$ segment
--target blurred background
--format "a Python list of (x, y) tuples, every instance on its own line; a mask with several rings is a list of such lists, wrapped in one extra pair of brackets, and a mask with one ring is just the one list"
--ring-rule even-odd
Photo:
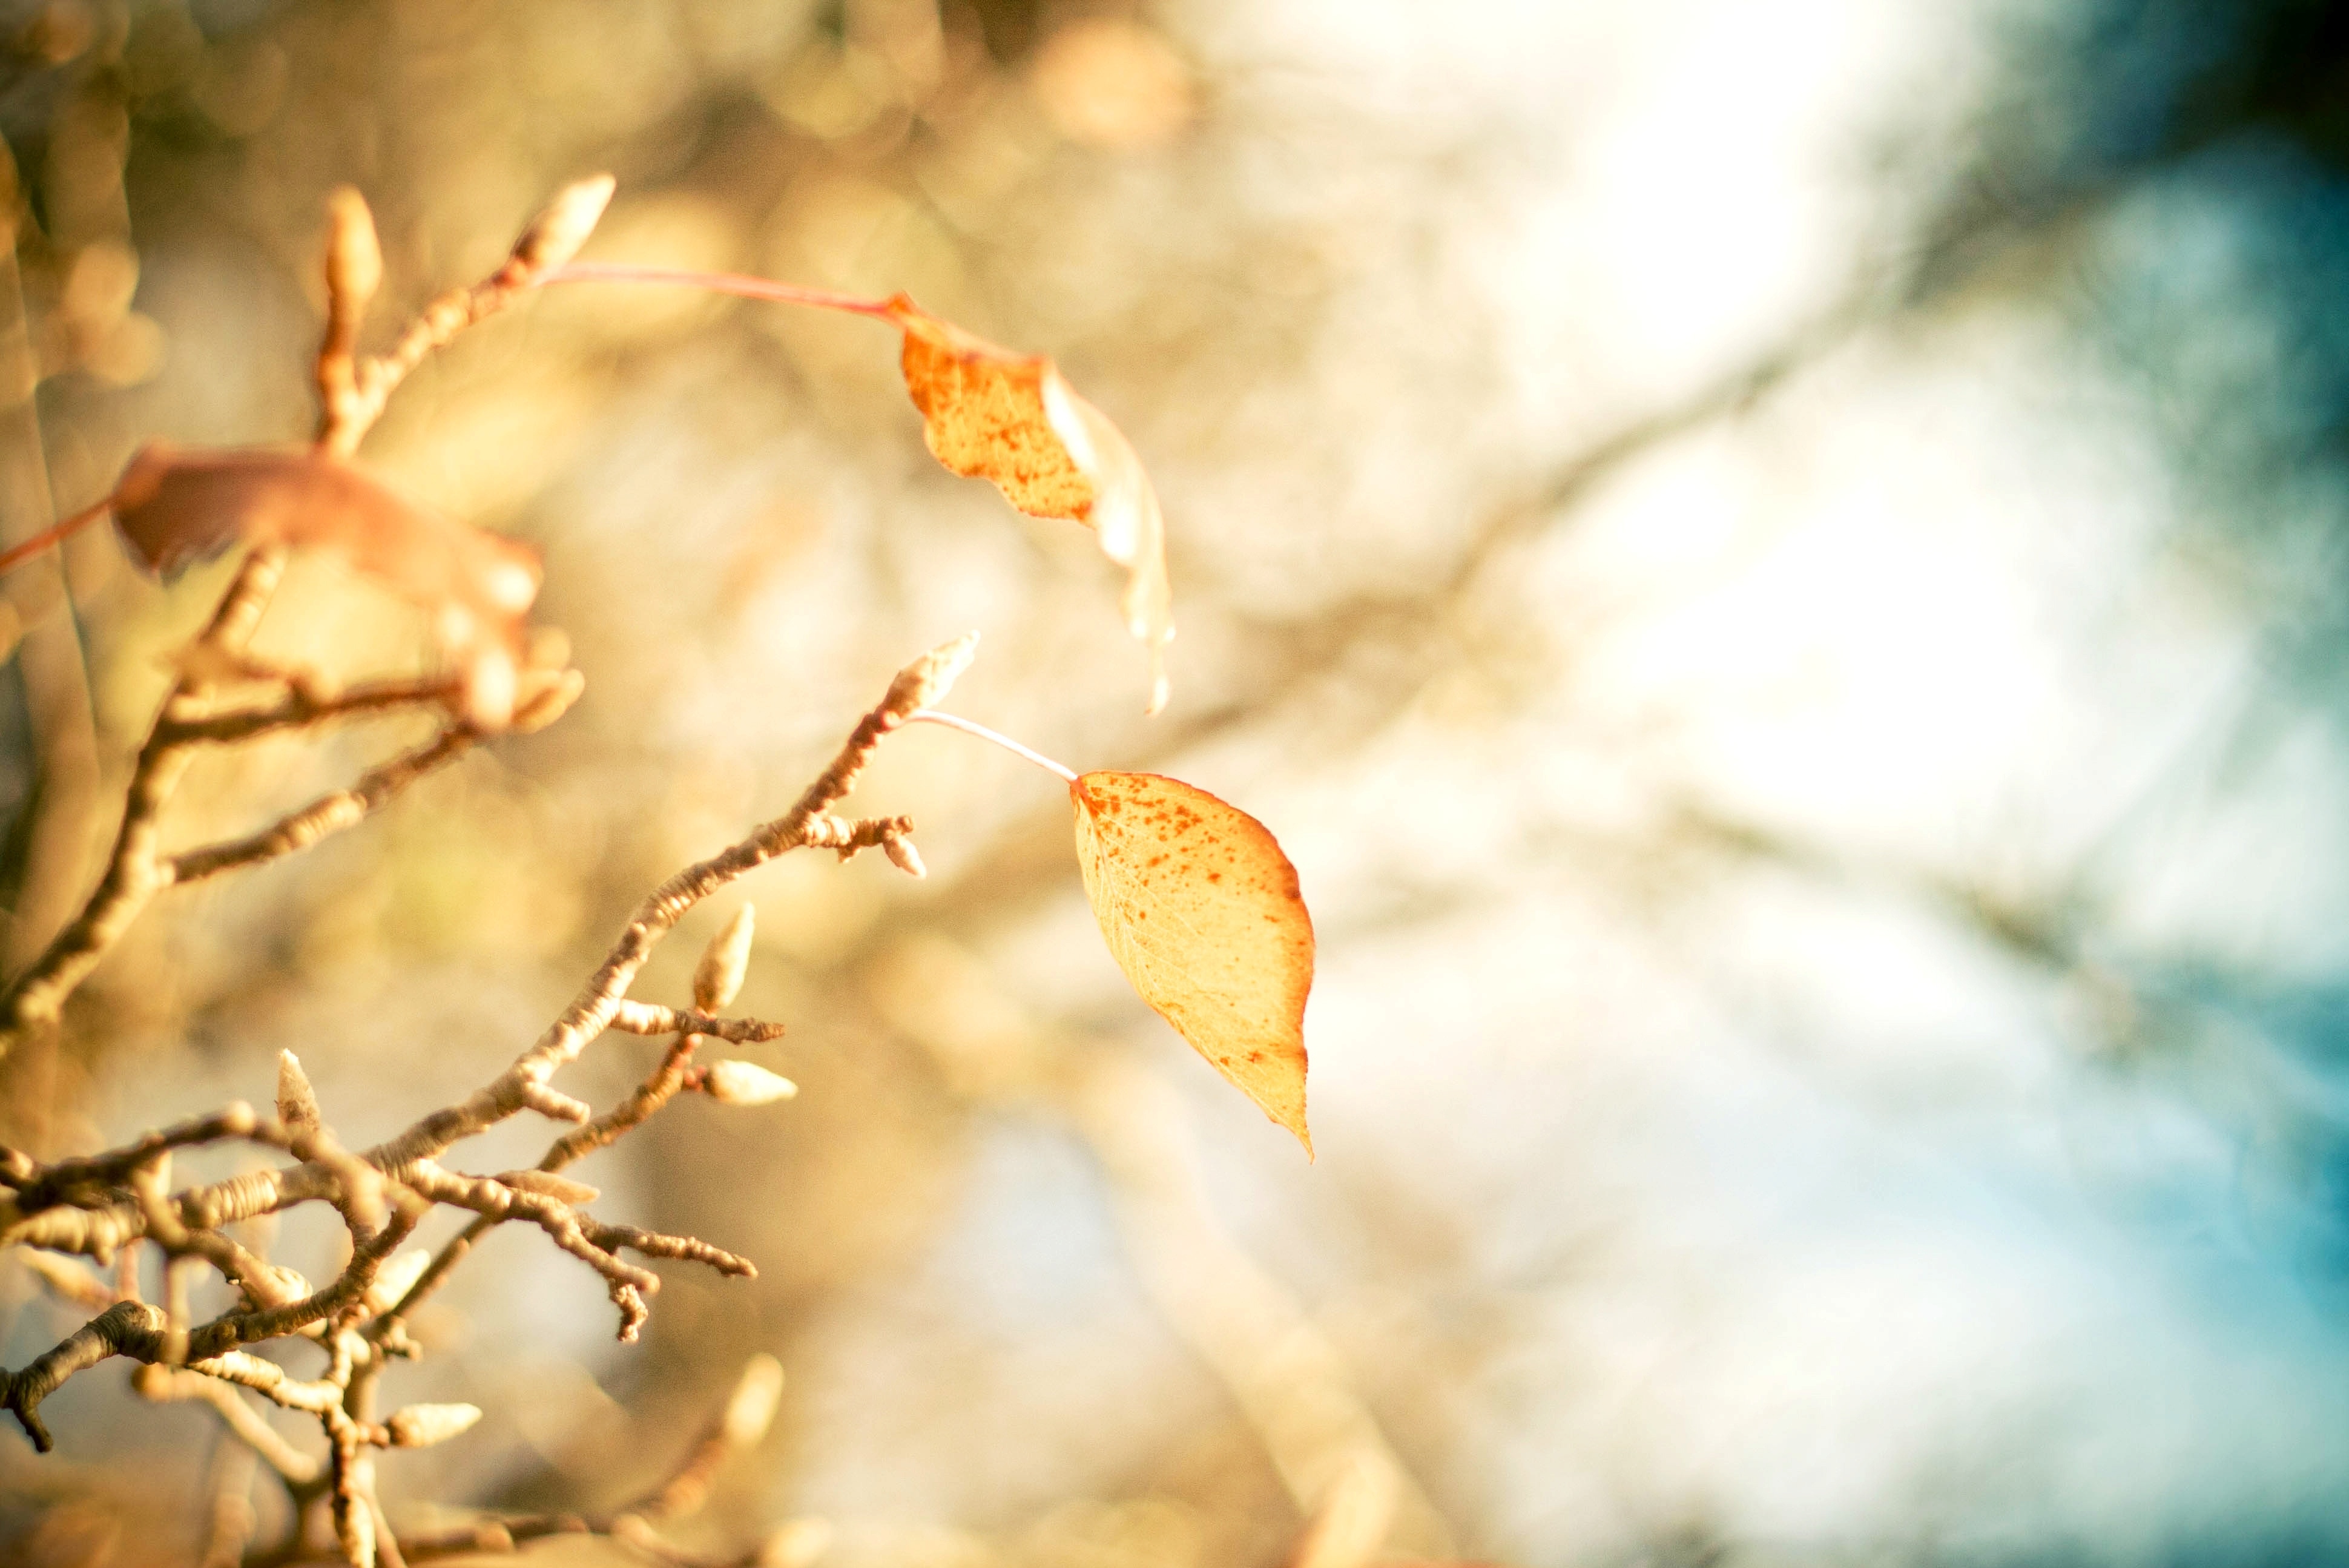
[[(394, 1515), (423, 1528), (475, 1506), (610, 1508), (659, 1479), (757, 1351), (787, 1369), (781, 1418), (678, 1542), (826, 1565), (1274, 1565), (1338, 1493), (1389, 1560), (1538, 1565), (2349, 1562), (2349, 20), (2323, 0), (1178, 1), (11, 0), (0, 12), (14, 264), (0, 280), (0, 533), (16, 539), (103, 492), (139, 441), (285, 442), (308, 433), (324, 198), (350, 181), (374, 204), (388, 262), (376, 329), (493, 264), (547, 192), (608, 168), (620, 193), (587, 256), (896, 291), (991, 339), (1047, 354), (1134, 439), (1165, 501), (1180, 634), (1161, 718), (1093, 543), (931, 463), (879, 326), (670, 290), (579, 285), (486, 325), (408, 384), (365, 456), (409, 491), (545, 552), (540, 621), (566, 632), (588, 694), (553, 730), (493, 745), (305, 857), (163, 898), (83, 991), (58, 1038), (0, 1065), (0, 1140), (54, 1156), (272, 1088), (275, 1051), (297, 1049), (346, 1142), (372, 1141), (495, 1074), (563, 1004), (652, 884), (783, 809), (908, 656), (973, 625), (987, 640), (952, 706), (1071, 764), (1173, 771), (1254, 811), (1296, 860), (1322, 944), (1309, 1029), (1313, 1165), (1123, 986), (1081, 896), (1062, 791), (1038, 772), (942, 730), (895, 740), (851, 806), (915, 815), (931, 878), (799, 856), (698, 911), (636, 990), (678, 1004), (700, 943), (746, 898), (761, 923), (743, 1008), (793, 1030), (754, 1055), (803, 1091), (759, 1111), (689, 1100), (584, 1168), (610, 1216), (701, 1235), (758, 1260), (754, 1284), (670, 1266), (644, 1344), (619, 1347), (599, 1282), (534, 1234), (496, 1233), (417, 1328), (432, 1350), (388, 1394), (484, 1406), (468, 1438), (383, 1464)], [(21, 965), (80, 902), (168, 669), (228, 564), (158, 587), (97, 531), (5, 582), (0, 733), (5, 963)], [(0, 1437), (0, 1557), (47, 1568), (179, 1560), (199, 1530), (212, 1418), (138, 1402), (115, 1365), (52, 1400), (56, 1456)], [(169, 821), (174, 844), (255, 826), (419, 737), (378, 725), (208, 760)], [(326, 562), (306, 561), (269, 613), (261, 645), (347, 674), (411, 669), (429, 655), (416, 615)], [(0, 1362), (18, 1366), (78, 1322), (2, 1262)], [(650, 1068), (659, 1043), (609, 1037), (564, 1082), (601, 1104)], [(467, 1171), (530, 1163), (538, 1123), (457, 1151)], [(328, 1228), (293, 1215), (278, 1255), (326, 1269)]]

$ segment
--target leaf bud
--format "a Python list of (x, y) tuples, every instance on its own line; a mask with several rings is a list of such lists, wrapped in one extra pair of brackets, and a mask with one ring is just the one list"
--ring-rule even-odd
[(552, 1172), (534, 1170), (522, 1170), (504, 1172), (495, 1179), (508, 1187), (578, 1207), (593, 1203), (600, 1197), (600, 1191), (594, 1186)]
[(890, 861), (911, 877), (921, 879), (926, 877), (926, 869), (911, 838), (905, 834), (893, 833), (884, 836), (883, 848)]
[(431, 1253), (424, 1248), (412, 1248), (395, 1254), (380, 1266), (365, 1296), (366, 1306), (371, 1314), (382, 1314), (396, 1306), (422, 1276), (430, 1262)]
[(762, 1105), (794, 1097), (798, 1091), (795, 1083), (755, 1064), (731, 1058), (712, 1062), (705, 1068), (702, 1088), (709, 1097), (723, 1103), (740, 1106)]
[(276, 1109), (278, 1117), (290, 1130), (315, 1132), (323, 1126), (322, 1115), (311, 1084), (296, 1056), (290, 1050), (280, 1050), (276, 1092)]
[(957, 678), (973, 661), (980, 634), (976, 630), (935, 648), (901, 670), (894, 679), (884, 704), (885, 710), (900, 718), (916, 710), (933, 706), (947, 695)]
[(394, 1448), (419, 1448), (431, 1446), (459, 1435), (478, 1422), (483, 1412), (477, 1407), (468, 1403), (415, 1404), (394, 1412), (386, 1422)]
[(738, 995), (745, 975), (755, 931), (755, 906), (747, 903), (739, 907), (728, 923), (706, 947), (698, 963), (693, 978), (693, 994), (697, 1008), (712, 1014), (730, 1004)]
[(355, 327), (380, 284), (384, 269), (377, 232), (367, 201), (354, 187), (342, 186), (329, 197), (329, 230), (325, 268), (330, 305), (339, 322)]
[(777, 1412), (785, 1376), (779, 1359), (762, 1352), (747, 1361), (727, 1402), (719, 1424), (727, 1443), (740, 1449), (756, 1443), (765, 1435)]
[(782, 1526), (768, 1536), (752, 1558), (753, 1568), (808, 1568), (829, 1552), (835, 1535), (834, 1526), (821, 1517), (802, 1517)]
[(571, 261), (593, 232), (615, 191), (616, 181), (608, 172), (574, 182), (561, 190), (524, 230), (514, 247), (512, 259), (525, 281), (533, 281)]
[[(255, 1296), (254, 1305), (263, 1307), (282, 1305), (304, 1299), (313, 1294), (313, 1286), (307, 1278), (297, 1271), (281, 1264), (264, 1264), (261, 1267), (262, 1280), (246, 1284), (243, 1287), (247, 1296)], [(266, 1293), (266, 1300), (256, 1297), (256, 1291)]]
[(544, 728), (564, 716), (584, 692), (585, 679), (583, 672), (569, 668), (543, 675), (535, 671), (525, 672), (509, 727), (513, 733), (527, 734)]

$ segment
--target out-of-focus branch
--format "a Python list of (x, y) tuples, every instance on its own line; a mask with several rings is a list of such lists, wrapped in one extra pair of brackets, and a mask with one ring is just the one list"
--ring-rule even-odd
[[(160, 854), (160, 821), (199, 743), (232, 741), (346, 714), (443, 700), (445, 693), (421, 686), (375, 688), (327, 700), (290, 681), (287, 700), (276, 709), (221, 716), (202, 712), (210, 683), (204, 665), (239, 655), (274, 592), (288, 560), (285, 548), (272, 545), (251, 552), (197, 641), (196, 654), (170, 690), (134, 765), (119, 827), (98, 885), (79, 911), (0, 995), (0, 1056), (27, 1031), (57, 1024), (66, 1001), (152, 898), (187, 871), (196, 878), (295, 851), (358, 820), (417, 775), (463, 749), (450, 737), (403, 761), (422, 766), (377, 770), (354, 789), (325, 799), (259, 835), (202, 853), (184, 866)], [(611, 192), (608, 176), (568, 187), (526, 228), (507, 262), (487, 280), (436, 299), (409, 326), (388, 356), (362, 360), (355, 356), (358, 330), (380, 274), (380, 255), (364, 201), (352, 191), (334, 198), (326, 263), (328, 319), (316, 364), (322, 407), (315, 446), (337, 457), (354, 452), (407, 374), (470, 325), (503, 308), (572, 254), (592, 229)]]
[(322, 797), (255, 834), (180, 852), (162, 863), (161, 872), (171, 885), (181, 885), (292, 854), (363, 821), (407, 787), (465, 753), (479, 738), (469, 727), (460, 727), (444, 731), (432, 741), (367, 771), (351, 787)]
[(224, 1431), (216, 1442), (208, 1480), (209, 1502), (206, 1532), (197, 1568), (239, 1568), (257, 1524), (257, 1516), (250, 1496), (257, 1450), (237, 1432)]
[(1090, 1055), (1065, 1103), (1112, 1186), (1123, 1237), (1139, 1275), (1172, 1328), (1192, 1345), (1237, 1401), (1298, 1506), (1310, 1517), (1338, 1521), (1324, 1568), (1366, 1563), (1392, 1535), (1426, 1556), (1450, 1555), (1449, 1529), (1390, 1444), (1380, 1424), (1355, 1389), (1343, 1356), (1312, 1323), (1299, 1305), (1215, 1224), (1200, 1190), (1197, 1162), (1176, 1097), (1154, 1075), (1113, 1052)]
[(237, 1393), (232, 1382), (217, 1376), (187, 1368), (150, 1365), (140, 1367), (133, 1377), (133, 1387), (143, 1398), (155, 1402), (202, 1402), (216, 1411), (231, 1433), (285, 1480), (299, 1483), (315, 1479), (320, 1470), (320, 1461), (296, 1449)]
[(636, 1527), (683, 1519), (697, 1511), (707, 1500), (718, 1472), (730, 1457), (757, 1444), (767, 1433), (777, 1409), (783, 1383), (783, 1368), (773, 1357), (763, 1354), (751, 1357), (739, 1376), (726, 1404), (698, 1438), (684, 1460), (662, 1484), (620, 1512), (610, 1532), (625, 1539), (640, 1532)]
[(461, 705), (461, 684), (447, 678), (368, 683), (328, 695), (294, 684), (280, 701), (267, 707), (233, 709), (196, 717), (164, 717), (158, 731), (172, 742), (233, 744), (274, 732), (296, 730), (336, 719), (395, 712), (410, 707), (435, 706), (453, 709)]
[(606, 1535), (655, 1562), (678, 1568), (719, 1568), (729, 1563), (743, 1568), (769, 1560), (760, 1549), (717, 1561), (687, 1553), (661, 1540), (654, 1527), (689, 1517), (705, 1503), (717, 1475), (728, 1460), (755, 1446), (764, 1437), (775, 1414), (783, 1379), (781, 1366), (771, 1356), (760, 1355), (747, 1362), (726, 1402), (666, 1480), (642, 1499), (605, 1519), (593, 1521), (573, 1514), (550, 1514), (483, 1521), (453, 1531), (403, 1538), (398, 1546), (410, 1562), (466, 1553), (506, 1553), (522, 1542), (560, 1534)]
[(1451, 1554), (1449, 1527), (1404, 1464), (1356, 1387), (1344, 1357), (1289, 1293), (1228, 1237), (1211, 1215), (1180, 1099), (1154, 1074), (1104, 1043), (1062, 1037), (1000, 995), (981, 965), (943, 939), (919, 939), (888, 953), (866, 973), (866, 993), (886, 1022), (928, 1052), (958, 1089), (981, 1102), (1046, 1102), (1065, 1117), (1083, 1139), (1112, 1188), (1120, 1234), (1137, 1276), (1164, 1319), (1230, 1393), (1299, 1511), (1316, 1523), (1308, 1532), (1317, 1568), (1357, 1568), (1390, 1544), (1437, 1560)]

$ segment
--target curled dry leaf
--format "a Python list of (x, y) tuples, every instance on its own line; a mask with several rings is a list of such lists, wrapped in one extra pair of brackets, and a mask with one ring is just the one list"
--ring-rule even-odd
[(1312, 926), (1293, 867), (1270, 832), (1257, 820), (1203, 789), (1159, 775), (1096, 770), (1071, 783), (1077, 851), (1085, 887), (1109, 949), (1142, 996), (1206, 1058), (1311, 1152), (1305, 1102), (1307, 1057), (1301, 1029), (1316, 952)]
[(136, 454), (117, 486), (110, 503), (123, 535), (150, 571), (165, 575), (234, 543), (294, 545), (338, 549), (360, 569), (433, 613), (439, 642), (460, 672), (468, 719), (482, 729), (502, 729), (512, 716), (524, 645), (524, 617), (537, 593), (541, 573), (535, 553), (523, 545), (453, 522), (411, 502), (350, 465), (313, 452), (254, 449), (184, 451), (152, 443)]
[(1147, 645), (1152, 662), (1151, 713), (1164, 707), (1167, 693), (1164, 647), (1174, 633), (1161, 511), (1152, 485), (1130, 443), (1109, 419), (1071, 390), (1047, 357), (1016, 354), (961, 331), (897, 294), (887, 303), (888, 318), (904, 331), (901, 367), (912, 399), (924, 418), (926, 445), (941, 463), (957, 474), (989, 480), (1014, 507), (1030, 516), (1071, 519), (1092, 526), (1103, 552), (1128, 571), (1120, 605), (1131, 634)]

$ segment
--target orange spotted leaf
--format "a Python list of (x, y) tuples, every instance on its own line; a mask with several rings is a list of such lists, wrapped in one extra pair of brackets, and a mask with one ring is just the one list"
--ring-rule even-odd
[(1174, 633), (1164, 554), (1163, 520), (1154, 489), (1131, 445), (1110, 420), (1071, 391), (1047, 357), (1018, 354), (981, 340), (925, 312), (901, 294), (886, 303), (887, 315), (904, 333), (901, 366), (911, 398), (924, 418), (926, 445), (942, 464), (957, 474), (988, 480), (1016, 509), (1034, 517), (1071, 519), (1094, 527), (1102, 552), (1128, 572), (1120, 604), (1130, 633), (1150, 649), (1153, 686), (1149, 712), (1165, 702), (1164, 645)]
[(1314, 964), (1314, 934), (1292, 865), (1264, 825), (1211, 794), (1174, 779), (1148, 773), (1095, 771), (1072, 782), (1076, 846), (1086, 890), (1110, 951), (1142, 996), (1222, 1074), (1311, 1151), (1305, 1104), (1307, 1057), (1301, 1026)]
[(512, 717), (525, 632), (524, 618), (541, 583), (538, 559), (526, 546), (450, 521), (415, 504), (346, 462), (314, 452), (268, 449), (178, 450), (157, 443), (136, 453), (109, 501), (124, 537), (149, 570), (161, 575), (237, 543), (329, 548), (433, 614), (440, 645), (460, 672), (469, 718), (482, 728), (502, 728)]

